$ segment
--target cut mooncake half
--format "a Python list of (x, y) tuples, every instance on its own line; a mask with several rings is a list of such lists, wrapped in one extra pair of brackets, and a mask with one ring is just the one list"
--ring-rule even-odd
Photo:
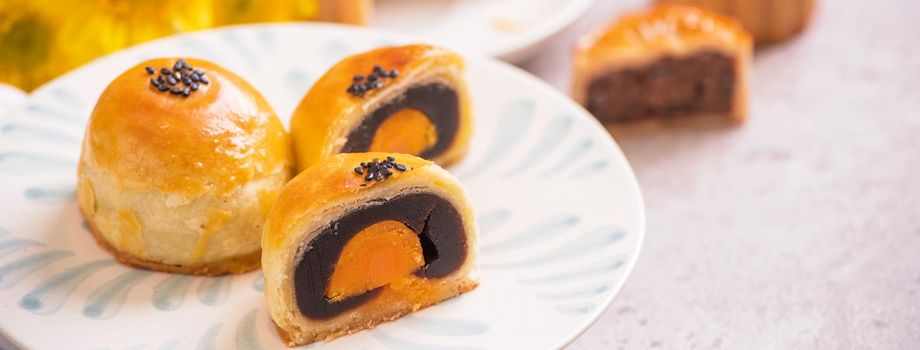
[(647, 11), (624, 16), (611, 25), (600, 29), (583, 38), (576, 44), (574, 62), (573, 97), (615, 133), (629, 133), (671, 124), (730, 124), (744, 122), (747, 114), (748, 72), (753, 46), (751, 38), (735, 20), (693, 7), (673, 5), (662, 5)]
[(460, 160), (467, 153), (472, 126), (472, 114), (466, 85), (464, 60), (457, 54), (442, 48), (426, 45), (407, 45), (381, 48), (347, 57), (328, 70), (313, 86), (293, 113), (291, 127), (298, 170), (302, 170), (329, 156), (340, 153), (377, 152), (404, 153), (419, 156), (445, 166)]
[(471, 290), (478, 285), (475, 266), (477, 231), (469, 199), (459, 181), (436, 164), (411, 155), (383, 153), (357, 153), (332, 156), (303, 171), (283, 188), (264, 228), (262, 260), (268, 309), (280, 335), (290, 347), (334, 338), (365, 329)]

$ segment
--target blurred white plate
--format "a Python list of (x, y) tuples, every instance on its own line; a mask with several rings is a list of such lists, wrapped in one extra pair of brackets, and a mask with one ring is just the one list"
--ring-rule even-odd
[(564, 29), (588, 9), (594, 0), (377, 0), (373, 26), (419, 37), (429, 42), (470, 52), (478, 52), (512, 62), (518, 62), (528, 57), (548, 38)]
[(25, 101), (27, 94), (21, 90), (11, 85), (0, 83), (0, 121), (3, 121), (6, 116), (22, 103)]
[[(143, 60), (159, 56), (199, 57), (212, 60), (241, 75), (261, 91), (285, 121), (316, 78), (343, 56), (403, 40), (371, 30), (317, 24), (238, 27), (202, 32), (156, 41), (107, 56), (62, 77), (35, 91), (18, 111), (0, 126), (0, 328), (16, 343), (30, 349), (231, 349), (282, 348), (265, 309), (260, 272), (215, 278), (174, 275), (138, 270), (120, 265), (96, 245), (84, 225), (74, 199), (75, 169), (85, 122), (102, 90), (119, 73)], [(476, 127), (470, 155), (453, 169), (470, 192), (480, 228), (481, 285), (476, 290), (393, 322), (317, 346), (326, 349), (535, 349), (558, 348), (570, 342), (600, 315), (620, 289), (636, 259), (644, 232), (644, 213), (639, 189), (625, 157), (594, 118), (554, 89), (513, 67), (485, 58), (467, 56)]]

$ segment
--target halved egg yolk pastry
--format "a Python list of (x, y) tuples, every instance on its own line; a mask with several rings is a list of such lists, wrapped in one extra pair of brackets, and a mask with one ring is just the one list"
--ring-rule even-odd
[(302, 172), (283, 188), (265, 226), (262, 262), (268, 308), (282, 338), (290, 347), (349, 334), (401, 316), (471, 290), (478, 285), (475, 266), (477, 233), (472, 210), (465, 191), (455, 178), (436, 164), (410, 155), (387, 153), (357, 153), (336, 155), (325, 159)]
[(409, 45), (381, 48), (348, 57), (336, 64), (317, 81), (300, 103), (292, 116), (291, 123), (297, 167), (301, 171), (327, 157), (340, 153), (375, 152), (405, 153), (422, 157), (444, 166), (460, 160), (467, 153), (472, 125), (470, 102), (464, 77), (465, 65), (461, 56), (445, 49), (426, 45)]
[(131, 68), (112, 81), (100, 96), (86, 128), (78, 172), (78, 203), (90, 229), (100, 245), (125, 264), (155, 270), (179, 273), (210, 275), (245, 272), (259, 267), (262, 224), (281, 187), (290, 179), (293, 163), (289, 137), (276, 115), (263, 97), (241, 78), (211, 62), (193, 59), (160, 58), (151, 60)]

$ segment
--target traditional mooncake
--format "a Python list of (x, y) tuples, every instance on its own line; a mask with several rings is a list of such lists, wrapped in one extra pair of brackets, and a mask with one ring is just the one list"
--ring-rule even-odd
[(758, 45), (778, 42), (791, 37), (805, 29), (808, 25), (811, 19), (816, 0), (771, 0), (767, 1), (761, 0), (657, 0), (661, 3), (691, 5), (726, 15), (730, 15), (739, 20), (747, 31), (751, 34)]
[(180, 273), (211, 275), (245, 272), (259, 267), (262, 224), (280, 188), (290, 179), (293, 165), (289, 137), (282, 124), (264, 98), (241, 78), (214, 64), (203, 60), (162, 58), (148, 61), (131, 68), (111, 82), (100, 96), (87, 125), (78, 170), (78, 198), (79, 206), (97, 242), (123, 263), (148, 269)]
[(467, 153), (472, 126), (470, 104), (464, 76), (465, 67), (462, 57), (446, 49), (425, 45), (409, 45), (381, 48), (348, 57), (335, 65), (316, 82), (297, 107), (291, 119), (291, 127), (298, 170), (302, 170), (335, 153), (386, 152), (413, 154), (445, 166), (461, 159)]
[(626, 15), (611, 25), (589, 34), (576, 44), (574, 62), (573, 97), (598, 119), (611, 125), (615, 133), (660, 126), (671, 123), (692, 124), (718, 122), (741, 122), (747, 118), (748, 71), (752, 52), (752, 39), (733, 19), (686, 6), (662, 5), (644, 12)]
[(322, 160), (302, 172), (283, 188), (264, 228), (262, 264), (265, 282), (264, 291), (269, 311), (279, 333), (287, 345), (294, 346), (337, 337), (365, 329), (471, 290), (478, 285), (475, 266), (477, 231), (472, 210), (465, 191), (456, 179), (436, 164), (410, 155), (386, 153), (355, 153), (336, 155)]

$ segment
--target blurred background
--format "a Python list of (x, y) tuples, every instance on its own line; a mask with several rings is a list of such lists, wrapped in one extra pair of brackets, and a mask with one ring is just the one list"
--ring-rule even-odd
[[(681, 0), (737, 17), (758, 41), (752, 64), (748, 122), (736, 128), (674, 128), (642, 136), (616, 139), (633, 165), (645, 197), (648, 216), (646, 243), (635, 270), (617, 299), (596, 324), (570, 346), (574, 349), (667, 348), (688, 349), (719, 348), (864, 348), (915, 349), (920, 342), (920, 175), (920, 37), (920, 2), (909, 0), (874, 2), (855, 0)], [(273, 0), (99, 0), (93, 1), (3, 0), (0, 10), (0, 107), (9, 106), (46, 82), (99, 56), (134, 44), (178, 33), (241, 23), (322, 20), (383, 27), (495, 56), (516, 64), (566, 93), (570, 91), (572, 46), (579, 37), (625, 13), (650, 7), (657, 1), (629, 0), (566, 1), (404, 0), (371, 1)], [(493, 16), (469, 16), (477, 8), (502, 14)], [(512, 11), (524, 7), (534, 11)]]

